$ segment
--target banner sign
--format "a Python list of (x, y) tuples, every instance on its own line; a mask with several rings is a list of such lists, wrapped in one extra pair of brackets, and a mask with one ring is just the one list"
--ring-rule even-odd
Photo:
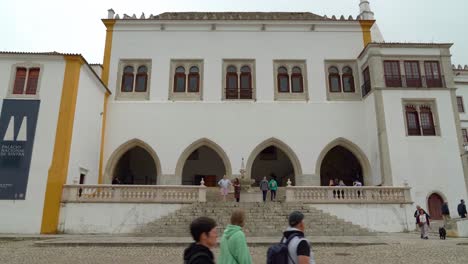
[(26, 197), (27, 186), (35, 134), (40, 102), (39, 100), (26, 100), (4, 99), (0, 116), (0, 200), (24, 200)]

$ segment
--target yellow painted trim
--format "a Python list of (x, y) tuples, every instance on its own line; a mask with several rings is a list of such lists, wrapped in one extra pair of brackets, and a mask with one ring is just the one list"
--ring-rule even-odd
[(103, 172), (102, 174), (103, 168), (103, 162), (104, 156), (103, 158), (104, 150), (104, 143), (106, 127), (107, 109), (108, 101), (110, 94), (106, 93), (104, 97), (103, 113), (102, 120), (101, 140), (100, 151), (99, 170), (98, 184), (102, 184), (103, 182)]
[(361, 30), (362, 28), (364, 47), (365, 47), (370, 43), (372, 42), (371, 29), (372, 27), (375, 22), (375, 20), (360, 20)]
[(112, 45), (113, 33), (113, 29), (115, 24), (115, 20), (103, 20), (103, 22), (107, 28), (106, 33), (106, 38), (104, 54), (103, 67), (101, 78), (105, 85), (108, 86), (109, 78), (109, 73), (110, 61)]
[(59, 220), (60, 206), (63, 185), (65, 184), (68, 172), (69, 161), (72, 138), (77, 96), (80, 76), (81, 66), (85, 63), (81, 56), (73, 55), (65, 55), (64, 57), (66, 62), (59, 113), (57, 124), (54, 148), (51, 166), (49, 167), (44, 203), (41, 228), (41, 234), (52, 234), (57, 233), (57, 229)]
[[(109, 81), (110, 62), (112, 46), (113, 34), (113, 30), (116, 20), (102, 20), (107, 29), (106, 32), (106, 38), (104, 54), (103, 65), (103, 69), (102, 73), (101, 78), (104, 84), (108, 87)], [(103, 183), (103, 163), (104, 155), (105, 133), (106, 129), (107, 109), (108, 101), (110, 94), (106, 92), (104, 99), (103, 111), (101, 135), (100, 155), (99, 166), (99, 172), (98, 182), (99, 184)]]

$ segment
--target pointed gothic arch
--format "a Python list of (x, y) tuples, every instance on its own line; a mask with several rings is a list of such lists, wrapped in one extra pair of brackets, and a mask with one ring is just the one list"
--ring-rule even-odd
[(115, 170), (121, 158), (129, 151), (133, 149), (138, 147), (146, 151), (152, 158), (154, 162), (156, 169), (156, 184), (160, 184), (161, 174), (161, 164), (159, 158), (156, 153), (150, 145), (140, 139), (134, 138), (122, 144), (116, 149), (114, 151), (108, 159), (104, 174), (103, 181), (104, 184), (111, 184), (113, 176), (114, 176)]
[(321, 176), (321, 170), (322, 164), (326, 156), (330, 151), (336, 147), (341, 147), (352, 153), (357, 160), (360, 164), (362, 171), (363, 185), (372, 185), (371, 172), (371, 168), (370, 163), (363, 151), (355, 144), (349, 140), (341, 137), (332, 141), (328, 144), (325, 147), (321, 152), (317, 160), (316, 165), (316, 175)]
[[(293, 169), (294, 177), (296, 178), (302, 174), (302, 168), (299, 159), (291, 147), (282, 141), (276, 138), (272, 137), (262, 142), (255, 147), (251, 152), (247, 160), (246, 167), (246, 177), (252, 179), (252, 171), (254, 162), (259, 154), (264, 150), (269, 147), (274, 147), (278, 149), (285, 154), (291, 163)], [(293, 181), (295, 180), (291, 179)]]
[(233, 177), (232, 176), (232, 167), (229, 159), (226, 153), (218, 144), (211, 140), (207, 138), (203, 138), (194, 142), (187, 147), (185, 149), (181, 154), (177, 162), (175, 171), (175, 175), (177, 179), (181, 179), (181, 184), (183, 180), (183, 173), (185, 164), (190, 155), (195, 151), (203, 147), (206, 147), (215, 152), (219, 157), (223, 163), (225, 171), (225, 175), (229, 178)]

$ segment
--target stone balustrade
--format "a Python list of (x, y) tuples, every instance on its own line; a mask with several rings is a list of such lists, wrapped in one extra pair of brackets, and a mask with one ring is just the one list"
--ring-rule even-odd
[(411, 204), (412, 202), (411, 195), (409, 187), (342, 187), (296, 186), (294, 187), (286, 187), (286, 202), (293, 202), (314, 203), (347, 204), (357, 203), (361, 204), (365, 203), (372, 204)]
[(174, 186), (152, 185), (63, 185), (62, 202), (73, 203), (87, 202), (88, 203), (187, 203), (206, 202), (206, 186)]

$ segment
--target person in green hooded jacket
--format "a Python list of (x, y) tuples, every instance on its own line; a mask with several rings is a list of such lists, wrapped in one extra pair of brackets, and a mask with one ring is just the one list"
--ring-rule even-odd
[(271, 201), (276, 201), (276, 193), (278, 188), (278, 184), (276, 180), (276, 176), (274, 174), (270, 174), (271, 178), (269, 182), (269, 189), (271, 193)]
[(232, 212), (231, 219), (231, 224), (227, 226), (223, 234), (220, 244), (220, 255), (218, 259), (218, 263), (227, 264), (251, 264), (252, 260), (249, 249), (247, 245), (245, 235), (242, 229), (245, 223), (245, 212), (241, 209), (237, 209)]

